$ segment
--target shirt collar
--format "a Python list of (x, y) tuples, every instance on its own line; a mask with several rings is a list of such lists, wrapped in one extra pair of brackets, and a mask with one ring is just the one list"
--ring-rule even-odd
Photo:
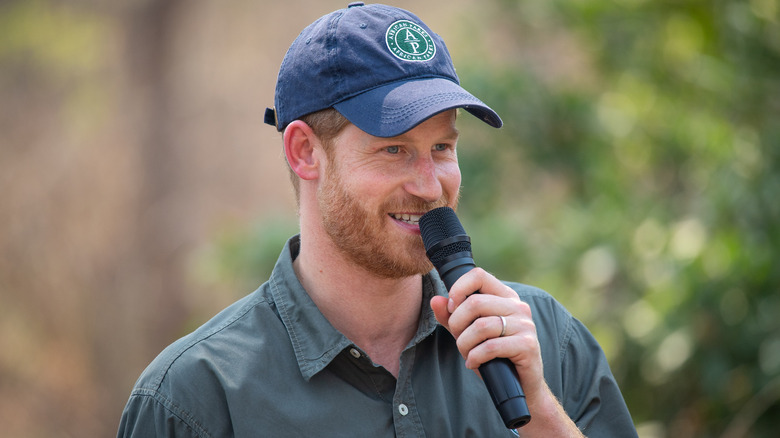
[[(293, 269), (293, 260), (297, 257), (300, 247), (300, 236), (296, 235), (288, 241), (274, 268), (269, 281), (272, 295), (282, 321), (288, 332), (301, 373), (307, 381), (323, 369), (342, 351), (353, 344), (350, 340), (332, 326), (319, 310), (299, 281)], [(438, 324), (429, 305), (430, 298), (435, 294), (446, 295), (446, 290), (434, 269), (423, 277), (423, 303), (420, 320), (417, 331), (407, 348), (415, 346), (433, 332)]]

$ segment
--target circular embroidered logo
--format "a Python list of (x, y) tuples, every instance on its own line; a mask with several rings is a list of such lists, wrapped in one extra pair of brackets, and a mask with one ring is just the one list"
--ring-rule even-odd
[(408, 20), (399, 20), (390, 25), (386, 33), (386, 43), (388, 48), (393, 55), (402, 60), (411, 61), (427, 61), (433, 58), (436, 52), (436, 48), (433, 40), (426, 30), (420, 26)]

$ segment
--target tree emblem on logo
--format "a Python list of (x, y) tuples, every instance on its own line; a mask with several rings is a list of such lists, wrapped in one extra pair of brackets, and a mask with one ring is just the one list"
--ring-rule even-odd
[(418, 25), (408, 20), (395, 21), (387, 30), (386, 35), (386, 43), (388, 48), (393, 55), (400, 59), (408, 61), (426, 61), (432, 59), (436, 52), (436, 47), (431, 37), (425, 29)]

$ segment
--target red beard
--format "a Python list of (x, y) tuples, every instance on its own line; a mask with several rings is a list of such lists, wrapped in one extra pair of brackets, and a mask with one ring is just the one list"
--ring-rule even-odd
[(425, 253), (424, 247), (420, 236), (407, 234), (392, 238), (388, 233), (390, 223), (393, 219), (388, 215), (392, 212), (418, 212), (423, 213), (438, 207), (447, 206), (456, 207), (451, 205), (446, 194), (437, 202), (428, 202), (415, 197), (401, 201), (389, 201), (380, 206), (378, 211), (369, 211), (344, 188), (338, 170), (329, 168), (319, 194), (319, 205), (323, 218), (323, 227), (340, 252), (352, 262), (378, 277), (392, 279), (427, 273), (433, 268)]

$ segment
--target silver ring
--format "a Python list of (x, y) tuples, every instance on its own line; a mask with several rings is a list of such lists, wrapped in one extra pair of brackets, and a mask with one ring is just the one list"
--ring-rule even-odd
[(500, 334), (499, 337), (503, 337), (506, 333), (507, 325), (506, 318), (503, 316), (498, 315), (498, 316), (501, 320), (502, 325), (502, 329)]

